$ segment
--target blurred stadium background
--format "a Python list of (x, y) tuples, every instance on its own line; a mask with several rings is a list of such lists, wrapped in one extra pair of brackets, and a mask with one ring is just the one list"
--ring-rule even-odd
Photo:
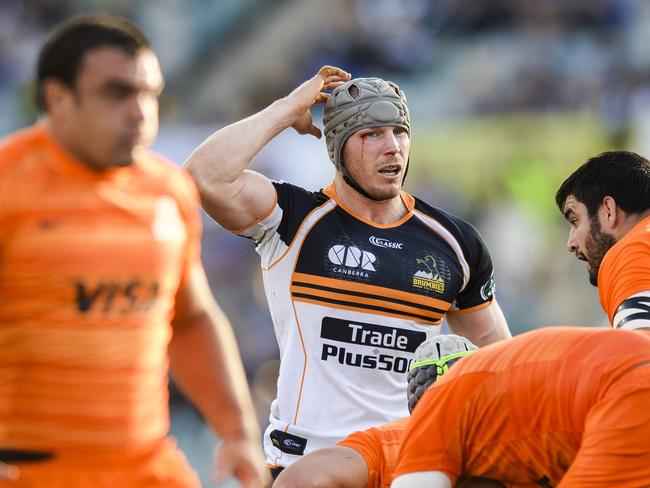
[[(36, 115), (32, 95), (32, 74), (38, 49), (55, 24), (76, 13), (104, 11), (129, 17), (148, 34), (161, 60), (168, 84), (161, 100), (161, 131), (155, 148), (180, 164), (200, 141), (218, 127), (255, 112), (312, 75), (323, 64), (339, 65), (357, 76), (380, 76), (398, 82), (407, 94), (412, 116), (413, 135), (411, 165), (405, 189), (474, 223), (488, 243), (495, 262), (498, 298), (514, 334), (550, 324), (607, 325), (594, 289), (588, 283), (584, 266), (565, 250), (567, 227), (554, 205), (554, 192), (564, 178), (588, 157), (610, 148), (628, 149), (650, 155), (650, 4), (641, 0), (143, 0), (1, 0), (0, 11), (0, 137), (33, 121)], [(234, 324), (263, 427), (267, 424), (268, 405), (274, 394), (278, 352), (261, 284), (258, 258), (250, 242), (230, 235), (206, 219), (203, 258), (214, 293)], [(271, 176), (316, 189), (328, 185), (334, 173), (323, 142), (286, 131), (259, 155), (254, 166)], [(215, 440), (177, 393), (172, 394), (173, 432), (208, 485), (211, 450)]]

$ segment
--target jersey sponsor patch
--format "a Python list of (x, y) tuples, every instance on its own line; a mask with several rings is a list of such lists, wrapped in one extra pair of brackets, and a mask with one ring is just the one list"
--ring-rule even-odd
[(373, 235), (369, 237), (369, 242), (374, 245), (378, 247), (390, 249), (396, 249), (400, 250), (403, 249), (404, 245), (402, 242), (395, 242), (385, 238), (377, 237)]
[(281, 451), (287, 454), (296, 455), (303, 455), (307, 444), (308, 440), (302, 437), (275, 429), (276, 430), (271, 431), (270, 436), (273, 446), (274, 446)]
[(368, 251), (363, 250), (355, 246), (349, 246), (338, 244), (331, 246), (328, 252), (328, 261), (332, 264), (331, 271), (336, 274), (350, 275), (368, 278), (369, 276), (368, 272), (376, 272), (375, 264), (377, 259), (376, 255)]
[(488, 280), (480, 289), (480, 294), (483, 300), (487, 300), (494, 295), (495, 291), (495, 283), (494, 274), (492, 274)]
[(413, 275), (413, 287), (434, 291), (438, 293), (444, 293), (445, 289), (445, 283), (442, 275), (438, 267), (438, 263), (435, 257), (431, 255), (427, 255), (423, 258), (416, 258), (416, 262), (422, 268)]
[(420, 343), (426, 339), (426, 333), (423, 332), (360, 322), (355, 322), (328, 317), (324, 317), (322, 321), (321, 330), (321, 338), (343, 342), (373, 347), (378, 347), (414, 353)]
[(105, 280), (93, 283), (78, 279), (74, 281), (75, 303), (77, 311), (82, 314), (99, 313), (104, 315), (115, 314), (125, 315), (133, 313), (142, 313), (151, 309), (157, 302), (161, 285), (155, 281), (149, 281), (137, 278), (129, 280)]
[[(426, 339), (426, 332), (416, 331), (367, 323), (355, 322), (325, 317), (321, 324), (321, 338), (356, 346), (349, 349), (345, 345), (323, 342), (321, 356), (322, 361), (335, 361), (342, 365), (368, 369), (374, 369), (399, 373), (406, 373), (412, 360), (403, 355), (390, 353), (390, 351), (408, 352), (413, 353), (420, 343)], [(383, 352), (379, 349), (388, 349), (389, 351)], [(358, 346), (366, 347), (360, 351)]]

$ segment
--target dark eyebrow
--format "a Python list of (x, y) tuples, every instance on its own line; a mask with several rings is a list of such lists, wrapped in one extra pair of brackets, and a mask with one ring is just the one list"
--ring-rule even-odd
[(125, 82), (120, 79), (112, 78), (107, 80), (103, 85), (103, 89), (116, 89), (129, 92), (136, 91), (136, 87), (133, 84)]
[[(138, 91), (138, 86), (132, 83), (124, 81), (118, 78), (110, 78), (103, 84), (103, 89), (115, 90), (115, 89), (130, 93)], [(152, 92), (153, 90), (158, 96), (162, 92), (164, 87), (164, 83), (159, 87), (152, 88)]]

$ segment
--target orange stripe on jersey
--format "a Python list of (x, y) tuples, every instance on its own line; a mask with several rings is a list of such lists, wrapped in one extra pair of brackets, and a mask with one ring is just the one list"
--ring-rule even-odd
[[(328, 302), (321, 300), (294, 296), (293, 301), (307, 303), (321, 306), (325, 305), (331, 308), (336, 309), (359, 312), (364, 314), (373, 313), (373, 309), (356, 306), (352, 304), (347, 304)], [(434, 321), (422, 316), (416, 316), (403, 313), (393, 312), (386, 310), (379, 310), (381, 316), (392, 317), (402, 319), (408, 319), (431, 325), (439, 325), (442, 320)]]
[(450, 308), (451, 303), (434, 298), (426, 297), (418, 294), (401, 291), (393, 289), (389, 289), (379, 286), (316, 276), (302, 273), (294, 273), (292, 284), (301, 285), (308, 284), (336, 291), (345, 291), (363, 294), (381, 299), (387, 299), (404, 302), (408, 305), (414, 306), (436, 312), (444, 313)]
[(323, 190), (323, 193), (331, 198), (342, 208), (348, 213), (357, 219), (375, 228), (382, 229), (388, 229), (398, 227), (411, 218), (413, 214), (414, 204), (415, 202), (413, 197), (407, 193), (403, 191), (400, 192), (400, 196), (407, 207), (408, 211), (402, 218), (395, 222), (383, 225), (372, 221), (360, 214), (354, 211), (344, 204), (337, 196), (334, 184), (332, 184)]
[[(303, 365), (297, 401), (296, 402), (296, 406), (293, 423), (296, 424), (298, 417), (302, 395), (307, 366), (307, 354), (298, 314), (297, 314), (294, 303), (292, 303), (292, 307), (300, 339), (301, 348), (303, 352)], [(284, 432), (288, 431), (289, 425), (287, 425)]]
[[(296, 232), (295, 236), (294, 236), (292, 241), (287, 248), (280, 257), (279, 257), (267, 267), (262, 267), (263, 271), (267, 271), (272, 268), (284, 258), (289, 252), (294, 244), (300, 233)], [(315, 208), (304, 218), (299, 227), (302, 227), (305, 221), (309, 220), (312, 215), (331, 202), (327, 201), (323, 204)], [(311, 225), (314, 225), (329, 212), (325, 212)], [(332, 209), (335, 207), (332, 205)], [(277, 198), (277, 192), (276, 195)]]
[(352, 294), (341, 292), (327, 291), (314, 288), (296, 285), (295, 281), (291, 288), (292, 297), (297, 300), (307, 299), (324, 302), (329, 306), (344, 305), (356, 307), (363, 310), (382, 314), (386, 312), (401, 316), (408, 317), (414, 320), (436, 323), (440, 321), (445, 314), (439, 311), (435, 312), (412, 306), (404, 305), (385, 300), (372, 298), (363, 297), (358, 294)]
[(449, 310), (446, 314), (453, 315), (459, 315), (463, 314), (480, 310), (489, 306), (492, 304), (492, 299), (491, 301), (485, 302), (476, 306), (464, 309), (454, 310)]

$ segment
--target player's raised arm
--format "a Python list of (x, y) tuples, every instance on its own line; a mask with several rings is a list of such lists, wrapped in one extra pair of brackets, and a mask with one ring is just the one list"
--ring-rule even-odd
[(272, 139), (286, 128), (293, 127), (301, 134), (310, 134), (320, 138), (322, 132), (313, 122), (310, 111), (311, 105), (324, 102), (329, 95), (323, 91), (334, 88), (351, 77), (348, 73), (336, 67), (323, 66), (315, 76), (301, 84), (287, 96), (273, 103), (256, 114), (220, 129), (205, 140), (189, 157), (185, 163), (185, 167), (195, 180), (201, 196), (202, 204), (207, 213), (224, 227), (231, 230), (245, 227), (270, 211), (275, 199), (275, 191), (269, 180), (263, 175), (247, 169), (255, 155)]

